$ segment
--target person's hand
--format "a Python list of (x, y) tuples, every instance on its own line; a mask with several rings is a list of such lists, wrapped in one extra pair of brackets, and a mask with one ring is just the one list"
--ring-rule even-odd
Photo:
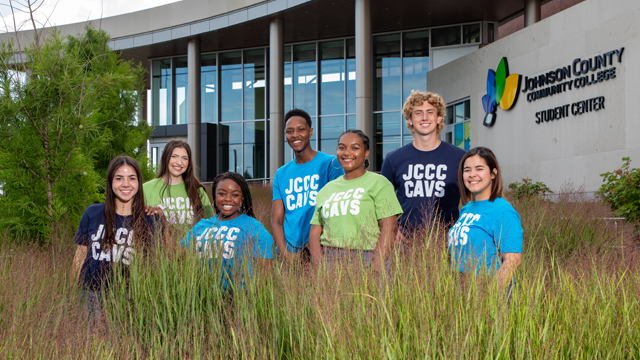
[(152, 214), (161, 216), (162, 217), (165, 215), (160, 207), (153, 207), (146, 205), (145, 207), (145, 211), (146, 215), (152, 215)]

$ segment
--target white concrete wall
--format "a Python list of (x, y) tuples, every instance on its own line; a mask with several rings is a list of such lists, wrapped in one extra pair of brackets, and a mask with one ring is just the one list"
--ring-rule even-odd
[[(602, 183), (601, 173), (620, 168), (623, 156), (630, 156), (634, 167), (640, 167), (640, 0), (588, 0), (582, 3), (482, 48), (466, 56), (435, 69), (427, 74), (428, 91), (440, 93), (447, 102), (469, 97), (471, 101), (471, 146), (487, 146), (497, 154), (506, 184), (528, 177), (545, 183), (555, 192), (569, 182), (576, 186), (583, 186), (583, 191), (596, 191)], [(509, 112), (498, 108), (496, 124), (490, 128), (483, 126), (484, 112), (481, 99), (486, 93), (487, 69), (496, 70), (501, 57), (507, 57), (511, 74), (515, 73), (531, 77), (569, 65), (577, 58), (586, 59), (621, 47), (625, 47), (621, 63), (614, 63), (617, 78), (530, 102), (522, 91), (516, 105)], [(538, 124), (534, 113), (598, 96), (605, 96), (605, 109)]]

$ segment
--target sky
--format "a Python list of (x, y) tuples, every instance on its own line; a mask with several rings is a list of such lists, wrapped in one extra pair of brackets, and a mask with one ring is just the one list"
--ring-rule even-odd
[(10, 5), (13, 5), (18, 30), (31, 30), (33, 27), (26, 12), (28, 2), (32, 3), (32, 8), (38, 8), (34, 15), (37, 27), (50, 26), (57, 26), (118, 15), (176, 2), (181, 0), (0, 0), (0, 15), (3, 20), (0, 24), (0, 32), (14, 31), (15, 28)]

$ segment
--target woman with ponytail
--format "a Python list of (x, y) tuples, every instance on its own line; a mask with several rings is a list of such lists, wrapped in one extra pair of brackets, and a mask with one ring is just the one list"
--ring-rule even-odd
[(381, 272), (389, 255), (390, 245), (397, 231), (397, 217), (402, 211), (392, 184), (383, 176), (367, 171), (369, 151), (369, 139), (361, 130), (348, 130), (340, 136), (337, 151), (337, 158), (344, 170), (344, 175), (328, 183), (317, 195), (316, 207), (311, 223), (309, 238), (309, 246), (314, 264), (318, 266), (323, 259), (332, 262), (347, 258), (351, 260), (361, 258), (365, 265), (372, 265), (375, 271)]

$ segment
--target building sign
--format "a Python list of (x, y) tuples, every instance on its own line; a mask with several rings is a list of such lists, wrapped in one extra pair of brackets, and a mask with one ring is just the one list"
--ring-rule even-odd
[(484, 109), (486, 114), (482, 124), (490, 128), (495, 123), (496, 117), (496, 110), (498, 106), (504, 110), (509, 110), (516, 104), (520, 91), (522, 76), (518, 74), (509, 74), (508, 62), (506, 57), (503, 57), (500, 62), (496, 71), (489, 69), (487, 79), (487, 94), (483, 96), (482, 100)]
[[(525, 76), (523, 80), (511, 81), (510, 89), (525, 94), (528, 102), (533, 102), (567, 92), (593, 85), (616, 78), (616, 70), (615, 64), (621, 63), (624, 47), (586, 59), (576, 58), (571, 64), (536, 76), (530, 77)], [(483, 125), (490, 127), (496, 122), (495, 106), (499, 105), (504, 110), (512, 109), (518, 99), (518, 95), (508, 95), (504, 108), (502, 103), (505, 95), (497, 88), (501, 86), (506, 87), (508, 82), (501, 80), (503, 76), (497, 76), (503, 63), (506, 70), (506, 76), (510, 77), (517, 76), (521, 79), (521, 75), (508, 75), (507, 59), (503, 58), (496, 72), (490, 69), (487, 81), (487, 95), (482, 96), (483, 104), (486, 113)], [(579, 115), (586, 113), (605, 109), (605, 96), (598, 96), (592, 98), (579, 101), (536, 112), (534, 116), (537, 124)], [(523, 88), (520, 92), (521, 82)], [(493, 99), (490, 94), (495, 94)], [(501, 94), (502, 98), (497, 94)]]

